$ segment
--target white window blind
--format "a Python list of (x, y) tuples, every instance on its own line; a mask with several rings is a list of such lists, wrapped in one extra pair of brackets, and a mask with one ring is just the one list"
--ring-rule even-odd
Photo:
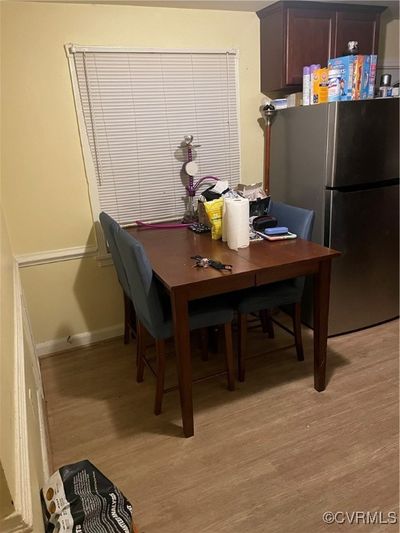
[[(182, 173), (182, 166), (186, 159), (186, 153), (180, 146), (185, 134), (194, 135), (194, 145), (202, 145), (192, 152), (200, 170), (194, 181), (208, 174), (228, 181), (233, 188), (240, 180), (240, 164), (236, 52), (156, 51), (99, 50), (71, 46), (69, 50), (76, 78), (76, 89), (90, 152), (84, 157), (91, 157), (94, 185), (91, 189), (91, 195), (98, 194), (92, 203), (98, 211), (104, 210), (122, 224), (132, 224), (137, 220), (150, 221), (180, 219), (184, 213), (187, 176)], [(212, 183), (204, 182), (202, 190)]]

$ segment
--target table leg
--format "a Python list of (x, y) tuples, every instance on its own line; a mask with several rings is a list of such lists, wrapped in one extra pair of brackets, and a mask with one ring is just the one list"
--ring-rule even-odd
[(194, 435), (193, 409), (192, 388), (192, 375), (190, 343), (189, 321), (188, 316), (188, 302), (184, 294), (177, 292), (173, 292), (171, 297), (174, 326), (175, 345), (178, 376), (183, 429), (185, 437), (190, 437)]
[(314, 387), (317, 391), (321, 391), (325, 390), (326, 371), (326, 358), (327, 344), (328, 322), (330, 285), (331, 260), (320, 261), (319, 270), (314, 276)]

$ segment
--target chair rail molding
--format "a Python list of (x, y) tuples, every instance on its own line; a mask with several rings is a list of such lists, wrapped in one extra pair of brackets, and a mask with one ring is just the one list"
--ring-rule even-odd
[(89, 257), (93, 257), (97, 255), (98, 249), (96, 245), (84, 245), (74, 247), (51, 250), (16, 255), (16, 259), (18, 266), (22, 268), (40, 265), (72, 260)]

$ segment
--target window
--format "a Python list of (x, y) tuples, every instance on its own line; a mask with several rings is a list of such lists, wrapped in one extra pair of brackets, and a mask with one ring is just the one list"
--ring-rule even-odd
[[(200, 170), (196, 178), (211, 175), (228, 181), (234, 187), (240, 180), (239, 128), (238, 123), (237, 54), (233, 51), (180, 51), (112, 49), (67, 45), (93, 213), (95, 220), (103, 209), (122, 225), (132, 224), (137, 220), (147, 221), (180, 219), (184, 213), (187, 177), (182, 174), (182, 166), (186, 159), (186, 152), (180, 147), (185, 134), (194, 135), (194, 145), (201, 145), (192, 152)], [(212, 182), (204, 182), (204, 188)]]

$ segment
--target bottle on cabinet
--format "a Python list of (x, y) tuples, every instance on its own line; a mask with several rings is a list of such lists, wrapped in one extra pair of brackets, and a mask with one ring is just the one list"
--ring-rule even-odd
[(311, 81), (310, 68), (309, 66), (305, 66), (304, 68), (303, 66), (303, 105), (310, 105), (311, 89)]
[(391, 75), (389, 74), (383, 74), (381, 77), (379, 89), (379, 97), (391, 97), (392, 95), (391, 79)]

